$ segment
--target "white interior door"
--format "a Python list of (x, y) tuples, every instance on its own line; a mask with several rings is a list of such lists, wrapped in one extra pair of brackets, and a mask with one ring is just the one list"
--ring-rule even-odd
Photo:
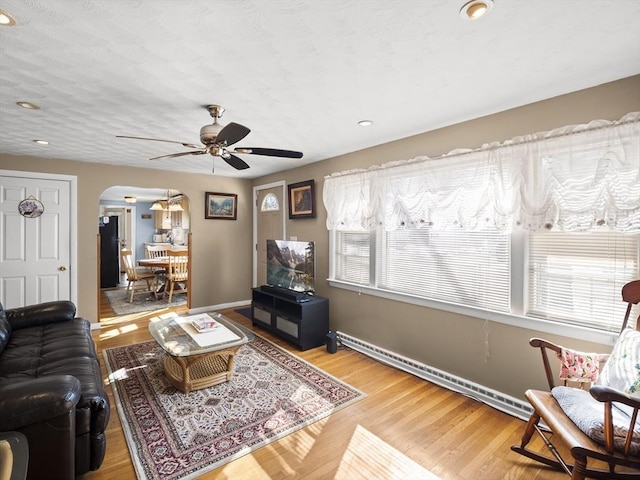
[[(42, 178), (33, 178), (2, 174), (0, 179), (0, 300), (6, 309), (55, 300), (73, 300), (71, 289), (71, 250), (70, 246), (71, 188), (71, 181)], [(20, 207), (21, 202), (28, 199), (34, 199), (42, 204), (43, 210), (41, 215), (32, 217)]]

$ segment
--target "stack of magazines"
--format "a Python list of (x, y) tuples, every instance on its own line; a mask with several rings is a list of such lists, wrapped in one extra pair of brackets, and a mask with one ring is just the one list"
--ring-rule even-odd
[(210, 331), (216, 328), (219, 324), (211, 318), (207, 316), (207, 318), (202, 317), (194, 319), (191, 323), (196, 330), (201, 333)]

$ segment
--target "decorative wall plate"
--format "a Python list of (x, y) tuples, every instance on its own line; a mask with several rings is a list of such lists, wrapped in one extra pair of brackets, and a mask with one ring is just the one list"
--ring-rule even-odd
[(27, 198), (21, 201), (18, 206), (19, 213), (23, 216), (29, 218), (36, 218), (42, 215), (44, 211), (44, 207), (42, 203), (33, 196), (32, 195)]

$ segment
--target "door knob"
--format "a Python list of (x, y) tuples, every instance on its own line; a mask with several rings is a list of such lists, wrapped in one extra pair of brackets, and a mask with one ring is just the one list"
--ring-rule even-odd
[(63, 265), (59, 267), (58, 270), (61, 271), (66, 271), (67, 267), (66, 269), (66, 266)]

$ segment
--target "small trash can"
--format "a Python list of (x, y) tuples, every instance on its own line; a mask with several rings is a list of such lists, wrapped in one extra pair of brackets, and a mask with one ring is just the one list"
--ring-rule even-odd
[(337, 352), (337, 336), (336, 332), (331, 331), (327, 333), (326, 338), (326, 346), (327, 352), (332, 353), (332, 354)]

